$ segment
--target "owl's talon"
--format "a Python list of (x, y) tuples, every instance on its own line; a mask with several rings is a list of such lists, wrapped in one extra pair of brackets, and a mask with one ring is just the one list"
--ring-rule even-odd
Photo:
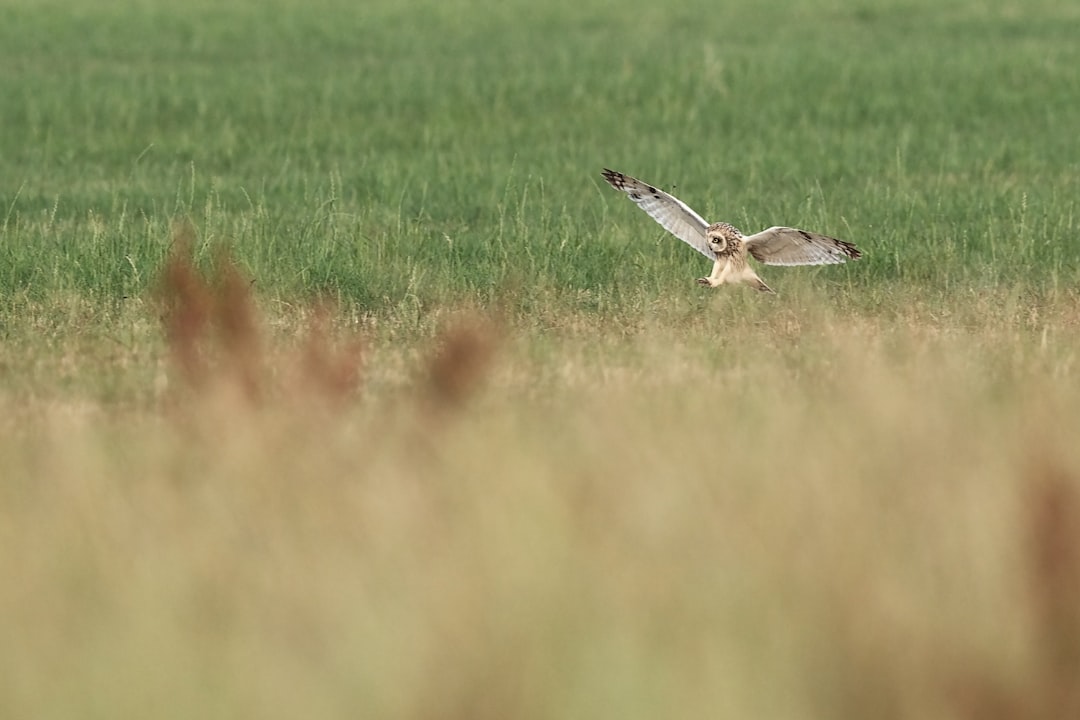
[(712, 284), (708, 277), (697, 278), (697, 284), (703, 286), (711, 286)]

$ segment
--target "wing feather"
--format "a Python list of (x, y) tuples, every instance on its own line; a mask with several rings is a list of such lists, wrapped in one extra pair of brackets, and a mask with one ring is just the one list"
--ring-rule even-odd
[(811, 265), (836, 264), (860, 258), (862, 253), (852, 243), (827, 236), (794, 228), (782, 227), (772, 227), (755, 234), (745, 237), (743, 241), (748, 251), (756, 260), (769, 265)]
[(716, 256), (709, 246), (706, 234), (708, 223), (697, 213), (684, 203), (673, 196), (635, 178), (605, 168), (602, 173), (605, 180), (616, 189), (626, 193), (632, 201), (669, 232), (692, 247), (712, 261)]

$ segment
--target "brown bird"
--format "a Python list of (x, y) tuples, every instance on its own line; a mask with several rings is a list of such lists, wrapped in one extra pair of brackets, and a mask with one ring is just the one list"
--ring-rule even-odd
[(860, 258), (862, 253), (852, 243), (816, 233), (788, 227), (775, 226), (746, 237), (731, 224), (720, 222), (709, 224), (696, 212), (677, 198), (655, 187), (629, 176), (605, 168), (601, 174), (610, 185), (628, 195), (630, 199), (668, 231), (714, 262), (711, 275), (697, 279), (698, 284), (714, 287), (727, 283), (746, 283), (766, 292), (773, 292), (747, 262), (748, 255), (767, 265), (811, 265), (836, 264)]

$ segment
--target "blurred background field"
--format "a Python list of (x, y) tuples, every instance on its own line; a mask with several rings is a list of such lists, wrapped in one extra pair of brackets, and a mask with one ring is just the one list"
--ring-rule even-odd
[[(1058, 718), (1080, 716), (1080, 289), (1077, 200), (1080, 195), (1080, 8), (1061, 0), (969, 2), (782, 0), (764, 3), (444, 2), (8, 0), (0, 5), (0, 717), (479, 717)], [(767, 270), (776, 297), (696, 287), (704, 262), (601, 182), (604, 165), (639, 176), (746, 230), (788, 223), (855, 241), (867, 257), (844, 267)]]

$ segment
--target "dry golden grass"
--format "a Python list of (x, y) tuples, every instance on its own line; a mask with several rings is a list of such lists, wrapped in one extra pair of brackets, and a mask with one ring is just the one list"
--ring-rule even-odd
[(294, 312), (285, 333), (266, 328), (239, 272), (222, 256), (208, 280), (177, 253), (162, 276), (163, 359), (132, 360), (164, 378), (149, 402), (116, 406), (84, 399), (8, 397), (0, 494), (0, 715), (7, 717), (489, 717), (1053, 718), (1077, 716), (1080, 668), (1080, 395), (1075, 365), (1077, 304), (1065, 297), (1042, 305), (975, 300), (965, 317), (935, 320), (916, 307), (887, 318), (776, 305), (740, 323), (734, 312), (745, 296), (719, 296), (701, 321), (606, 328), (588, 316), (562, 319), (554, 335), (525, 331), (515, 319), (484, 320), (475, 310), (450, 315), (430, 341), (351, 331), (331, 308)]

